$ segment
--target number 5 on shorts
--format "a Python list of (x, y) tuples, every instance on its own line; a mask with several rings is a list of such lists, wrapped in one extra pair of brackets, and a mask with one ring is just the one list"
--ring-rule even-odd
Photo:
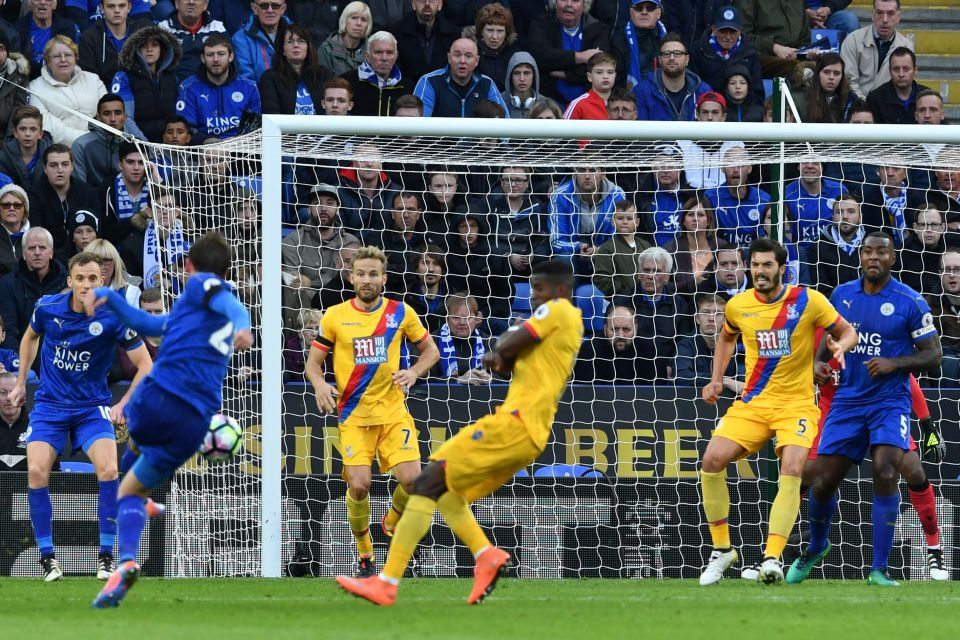
[(901, 421), (900, 419), (901, 425), (900, 434), (902, 438), (906, 439), (909, 431), (909, 421), (907, 415), (901, 415)]
[(800, 435), (800, 436), (804, 435), (807, 429), (807, 421), (804, 417), (798, 420), (798, 429), (795, 435)]

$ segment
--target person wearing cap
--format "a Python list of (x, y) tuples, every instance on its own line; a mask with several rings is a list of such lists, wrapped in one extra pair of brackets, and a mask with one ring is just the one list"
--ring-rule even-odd
[(72, 214), (68, 220), (67, 225), (67, 232), (73, 246), (71, 255), (82, 252), (92, 241), (98, 238), (99, 232), (99, 221), (96, 215), (89, 211), (81, 210)]
[(746, 68), (749, 74), (749, 81), (754, 93), (761, 103), (764, 97), (759, 55), (750, 37), (743, 33), (742, 16), (738, 8), (729, 5), (720, 7), (713, 19), (711, 29), (703, 34), (700, 40), (691, 47), (690, 67), (706, 82), (712, 87), (719, 90), (724, 88), (727, 74), (730, 67), (738, 65)]
[(22, 256), (22, 236), (30, 228), (29, 217), (29, 200), (25, 190), (14, 184), (10, 184), (0, 188), (0, 276), (16, 270), (18, 262)]
[(659, 51), (659, 68), (651, 73), (633, 89), (637, 99), (639, 120), (673, 121), (692, 121), (696, 119), (696, 105), (701, 95), (711, 89), (710, 85), (702, 81), (699, 76), (688, 69), (689, 53), (687, 46), (677, 34), (669, 33), (661, 41)]
[(337, 186), (322, 182), (311, 189), (309, 197), (309, 219), (282, 240), (281, 247), (282, 267), (285, 290), (286, 307), (294, 312), (309, 305), (309, 300), (329, 281), (336, 275), (335, 259), (340, 248), (348, 242), (360, 242), (356, 236), (343, 230), (339, 217), (341, 201)]
[[(742, 141), (707, 141), (681, 140), (677, 142), (682, 151), (686, 177), (690, 186), (696, 189), (704, 189), (716, 187), (724, 183), (725, 177), (721, 170), (722, 160), (728, 149), (745, 146)], [(700, 96), (697, 102), (697, 122), (725, 122), (727, 113), (726, 99), (717, 91), (708, 91)]]
[(0, 27), (0, 122), (9, 122), (12, 114), (17, 108), (26, 104), (27, 94), (23, 88), (29, 82), (30, 64), (26, 58), (11, 47), (10, 37)]
[(631, 4), (629, 12), (630, 17), (623, 28), (615, 30), (611, 37), (611, 52), (620, 63), (621, 67), (618, 71), (619, 83), (631, 88), (637, 85), (654, 69), (658, 66), (658, 53), (661, 40), (667, 35), (667, 29), (661, 19), (663, 13), (661, 0), (637, 0)]

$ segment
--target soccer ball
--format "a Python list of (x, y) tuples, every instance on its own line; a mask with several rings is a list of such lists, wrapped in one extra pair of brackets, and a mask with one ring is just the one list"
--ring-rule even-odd
[(242, 449), (243, 432), (236, 420), (229, 416), (222, 414), (215, 414), (211, 419), (210, 423), (199, 452), (208, 463), (217, 464), (226, 462)]

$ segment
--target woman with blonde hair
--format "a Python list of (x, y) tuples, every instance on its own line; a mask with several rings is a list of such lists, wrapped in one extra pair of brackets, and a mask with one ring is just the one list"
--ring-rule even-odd
[(114, 245), (107, 240), (98, 238), (89, 243), (84, 251), (96, 255), (101, 259), (101, 269), (104, 285), (118, 292), (132, 306), (138, 308), (141, 293), (140, 286), (142, 279), (127, 273), (124, 262)]
[(76, 111), (91, 118), (96, 117), (98, 101), (107, 91), (101, 79), (96, 74), (82, 70), (78, 67), (79, 48), (69, 37), (58, 35), (49, 40), (43, 50), (44, 61), (40, 77), (30, 82), (29, 87), (30, 93), (29, 102), (41, 111), (44, 128), (51, 134), (52, 142), (71, 146), (76, 139), (88, 131), (88, 122), (70, 111)]
[(370, 8), (363, 2), (356, 0), (346, 5), (341, 14), (337, 33), (331, 35), (319, 47), (319, 59), (320, 65), (330, 70), (334, 75), (339, 76), (358, 68), (364, 59), (364, 45), (372, 30), (373, 22)]

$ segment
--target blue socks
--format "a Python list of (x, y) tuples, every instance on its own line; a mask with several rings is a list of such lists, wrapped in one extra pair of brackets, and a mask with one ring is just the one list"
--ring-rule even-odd
[(136, 561), (140, 541), (147, 519), (145, 504), (145, 498), (131, 494), (120, 499), (118, 503), (117, 523), (119, 542), (119, 561), (124, 562), (129, 560)]
[(810, 490), (808, 497), (810, 536), (807, 552), (811, 554), (816, 554), (821, 552), (827, 547), (832, 519), (836, 509), (838, 501), (836, 495), (831, 496), (830, 501), (822, 502), (816, 499), (814, 493)]
[(139, 457), (139, 453), (135, 453), (132, 449), (128, 447), (122, 456), (119, 465), (119, 470), (121, 474), (127, 473)]
[(54, 554), (54, 548), (52, 536), (52, 505), (48, 487), (37, 489), (28, 489), (28, 500), (30, 516), (34, 531), (36, 541), (41, 557), (45, 557)]
[(119, 486), (119, 478), (109, 481), (99, 481), (98, 512), (100, 553), (113, 553), (114, 544), (117, 530), (117, 494)]
[(875, 496), (873, 502), (872, 516), (873, 526), (873, 559), (872, 570), (885, 569), (887, 565), (892, 547), (897, 519), (899, 515), (900, 497), (899, 493), (889, 496)]

